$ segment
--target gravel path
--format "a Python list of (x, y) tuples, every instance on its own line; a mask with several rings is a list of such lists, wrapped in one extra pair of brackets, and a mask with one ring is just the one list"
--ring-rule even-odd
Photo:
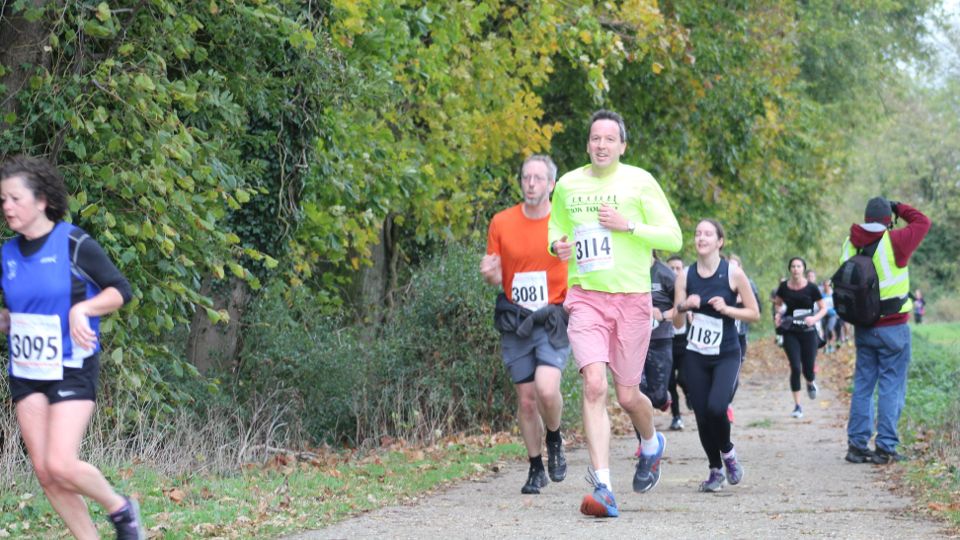
[[(378, 539), (543, 538), (635, 538), (652, 535), (656, 538), (842, 538), (846, 539), (907, 538), (942, 538), (944, 533), (939, 523), (925, 520), (911, 509), (912, 500), (892, 493), (883, 466), (855, 465), (844, 462), (846, 407), (829, 388), (823, 388), (817, 401), (804, 400), (805, 418), (798, 420), (788, 416), (792, 406), (786, 386), (786, 372), (744, 374), (735, 402), (736, 419), (733, 436), (746, 473), (742, 483), (715, 494), (697, 493), (697, 484), (707, 476), (707, 465), (698, 441), (693, 413), (683, 413), (687, 428), (681, 432), (664, 431), (667, 441), (661, 483), (649, 494), (635, 495), (630, 488), (635, 461), (636, 440), (626, 436), (612, 441), (612, 482), (622, 515), (616, 519), (595, 519), (579, 514), (579, 502), (589, 487), (583, 479), (588, 459), (584, 448), (568, 449), (569, 473), (565, 482), (549, 484), (538, 497), (519, 494), (526, 475), (526, 463), (512, 462), (497, 473), (477, 481), (466, 482), (418, 501), (416, 505), (392, 507), (374, 511), (321, 530), (288, 537), (293, 540), (374, 538)], [(667, 430), (669, 416), (657, 416), (658, 429)]]

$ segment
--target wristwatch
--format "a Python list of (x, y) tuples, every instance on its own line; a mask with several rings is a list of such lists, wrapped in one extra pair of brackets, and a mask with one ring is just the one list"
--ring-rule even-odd
[(627, 223), (627, 227), (629, 232), (632, 233), (635, 231), (636, 225), (633, 221), (628, 221)]

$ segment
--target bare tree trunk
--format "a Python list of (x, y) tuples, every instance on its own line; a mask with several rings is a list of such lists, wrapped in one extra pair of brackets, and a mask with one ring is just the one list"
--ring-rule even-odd
[(395, 218), (395, 214), (389, 213), (385, 220), (383, 237), (385, 244), (388, 257), (388, 261), (386, 269), (387, 275), (384, 292), (384, 297), (387, 309), (390, 310), (395, 306), (395, 294), (398, 284), (398, 268), (401, 252), (399, 242), (399, 229), (396, 225)]
[[(14, 97), (28, 82), (30, 74), (28, 70), (23, 69), (23, 65), (46, 65), (50, 57), (42, 50), (47, 41), (46, 29), (41, 21), (29, 22), (19, 13), (14, 14), (9, 2), (1, 2), (0, 7), (0, 63), (7, 71), (0, 78), (0, 83), (7, 88), (0, 96), (0, 130), (8, 128), (4, 119), (7, 114), (17, 111), (17, 104)], [(28, 3), (34, 7), (39, 7), (51, 3), (44, 0), (32, 0)]]
[(384, 320), (393, 304), (393, 291), (396, 286), (396, 271), (399, 258), (396, 241), (396, 228), (391, 214), (385, 217), (379, 236), (379, 241), (371, 250), (372, 266), (363, 268), (355, 278), (349, 296), (359, 319), (368, 323), (366, 327), (375, 332)]
[(216, 325), (210, 322), (205, 310), (197, 310), (192, 320), (187, 350), (188, 360), (202, 373), (206, 373), (212, 369), (225, 369), (231, 367), (237, 360), (242, 347), (241, 320), (250, 299), (250, 292), (245, 282), (238, 278), (232, 278), (228, 281), (213, 284), (207, 279), (201, 290), (201, 295), (212, 296), (215, 309), (226, 309), (230, 317), (229, 323)]

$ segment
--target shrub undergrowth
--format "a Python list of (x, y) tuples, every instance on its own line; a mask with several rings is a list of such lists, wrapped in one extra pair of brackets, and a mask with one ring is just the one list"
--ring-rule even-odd
[(470, 431), (485, 426), (499, 428), (512, 417), (511, 385), (498, 356), (498, 336), (491, 326), (494, 290), (483, 282), (478, 271), (480, 247), (452, 245), (414, 272), (396, 307), (379, 328), (366, 328), (363, 323), (349, 323), (325, 311), (303, 289), (267, 291), (248, 318), (240, 381), (244, 381), (240, 397), (284, 388), (296, 404), (290, 412), (299, 419), (301, 435), (314, 444), (327, 443), (367, 446), (392, 438), (429, 442), (452, 431)]
[(915, 489), (931, 511), (946, 518), (956, 527), (960, 527), (960, 393), (956, 384), (960, 377), (960, 323), (920, 324), (914, 327), (912, 358), (905, 409), (902, 416), (905, 429), (905, 439), (919, 455), (919, 459), (909, 463), (906, 476), (908, 484)]

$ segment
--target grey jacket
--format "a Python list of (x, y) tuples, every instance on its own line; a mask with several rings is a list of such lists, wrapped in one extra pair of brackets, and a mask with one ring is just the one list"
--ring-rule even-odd
[(497, 297), (494, 315), (494, 328), (502, 333), (514, 333), (521, 337), (530, 337), (535, 325), (543, 326), (548, 335), (548, 339), (552, 347), (559, 349), (568, 347), (567, 328), (568, 315), (561, 304), (550, 304), (536, 311), (529, 310), (509, 301), (502, 291)]

